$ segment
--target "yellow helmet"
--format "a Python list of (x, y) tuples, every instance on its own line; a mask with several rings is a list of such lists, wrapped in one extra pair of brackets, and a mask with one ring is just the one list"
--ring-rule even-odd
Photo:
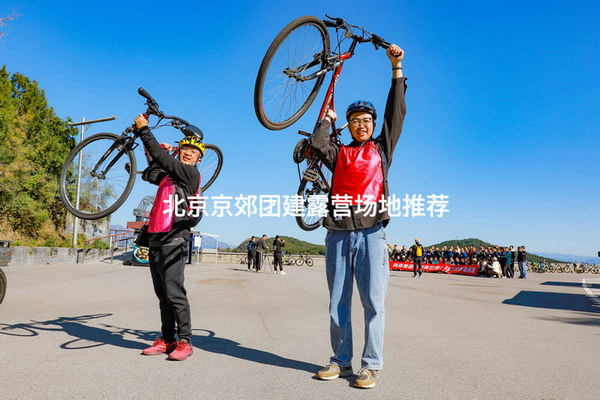
[(205, 145), (200, 139), (195, 136), (188, 136), (179, 141), (179, 147), (185, 146), (189, 146), (194, 147), (200, 150), (202, 156), (204, 155), (205, 151)]

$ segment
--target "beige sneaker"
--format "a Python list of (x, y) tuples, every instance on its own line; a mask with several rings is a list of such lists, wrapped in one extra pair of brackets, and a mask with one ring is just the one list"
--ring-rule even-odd
[(361, 368), (358, 373), (358, 376), (355, 382), (355, 387), (360, 388), (373, 388), (378, 381), (378, 370), (372, 370), (364, 368)]
[(282, 271), (280, 271), (280, 274), (285, 275), (286, 275), (286, 272)]
[(323, 380), (333, 380), (339, 377), (347, 377), (353, 375), (352, 367), (350, 366), (344, 367), (340, 369), (338, 365), (334, 363), (330, 363), (316, 373), (316, 378)]

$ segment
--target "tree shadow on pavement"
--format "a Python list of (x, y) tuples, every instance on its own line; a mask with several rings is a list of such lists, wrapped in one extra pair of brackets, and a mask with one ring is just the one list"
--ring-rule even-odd
[(568, 310), (582, 312), (599, 313), (600, 309), (584, 294), (559, 293), (553, 292), (521, 291), (511, 299), (504, 300), (502, 304), (516, 305), (530, 307), (563, 310)]
[(199, 331), (206, 332), (206, 335), (192, 335), (192, 344), (199, 349), (213, 353), (221, 354), (253, 362), (285, 368), (294, 369), (314, 373), (322, 367), (318, 365), (302, 361), (282, 357), (272, 353), (256, 349), (245, 347), (239, 343), (229, 339), (219, 337), (212, 331), (204, 329), (193, 329), (193, 331)]
[(28, 323), (22, 323), (10, 325), (4, 324), (0, 324), (0, 335), (30, 337), (37, 336), (42, 332), (54, 331), (55, 332), (63, 332), (75, 338), (62, 344), (60, 348), (68, 350), (76, 350), (93, 348), (105, 345), (109, 345), (132, 349), (143, 349), (148, 345), (141, 342), (129, 340), (124, 338), (125, 333), (131, 335), (141, 340), (147, 341), (152, 340), (155, 336), (154, 332), (135, 330), (117, 327), (105, 324), (100, 324), (104, 327), (98, 327), (86, 325), (87, 321), (100, 318), (104, 318), (113, 315), (109, 313), (101, 314), (85, 315), (74, 317), (60, 317), (52, 320), (42, 321), (32, 321)]

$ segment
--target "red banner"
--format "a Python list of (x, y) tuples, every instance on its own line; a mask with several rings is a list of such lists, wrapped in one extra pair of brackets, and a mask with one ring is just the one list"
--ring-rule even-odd
[[(451, 274), (458, 274), (475, 276), (478, 275), (479, 265), (461, 265), (439, 264), (427, 264), (423, 263), (422, 266), (423, 272), (441, 272)], [(414, 271), (413, 262), (407, 262), (389, 261), (390, 270)]]

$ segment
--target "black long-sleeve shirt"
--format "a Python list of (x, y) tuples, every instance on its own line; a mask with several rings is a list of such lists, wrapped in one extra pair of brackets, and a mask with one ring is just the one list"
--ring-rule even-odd
[[(373, 139), (381, 155), (384, 183), (384, 196), (387, 200), (389, 195), (387, 178), (389, 166), (391, 165), (394, 149), (400, 137), (406, 112), (405, 96), (406, 86), (406, 77), (393, 79), (386, 103), (383, 126), (380, 135)], [(328, 213), (323, 223), (326, 228), (333, 230), (352, 230), (369, 228), (381, 222), (385, 227), (390, 219), (387, 209), (383, 210), (381, 202), (377, 202), (377, 211), (374, 216), (366, 215), (362, 213), (356, 213), (357, 206), (350, 206), (350, 216), (333, 217), (334, 208), (329, 193)], [(333, 173), (339, 152), (339, 147), (330, 141), (329, 131), (332, 126), (328, 119), (323, 119), (317, 125), (313, 134), (310, 139), (310, 143), (316, 154)], [(366, 143), (353, 140), (348, 146), (360, 146)]]
[(284, 241), (280, 239), (277, 239), (273, 241), (273, 243), (274, 253), (278, 253), (278, 254), (282, 253), (282, 248), (285, 247), (285, 243)]
[[(200, 174), (197, 168), (192, 165), (185, 164), (178, 159), (169, 154), (166, 150), (161, 147), (148, 127), (144, 127), (137, 132), (143, 143), (146, 149), (152, 158), (148, 166), (143, 172), (142, 179), (158, 186), (163, 178), (168, 176), (173, 180), (175, 185), (181, 189), (186, 197), (192, 196), (197, 191), (200, 180)], [(190, 234), (190, 228), (188, 216), (179, 217), (175, 216), (172, 229), (168, 232), (155, 233), (151, 233), (150, 240), (165, 243), (170, 241), (178, 237), (188, 238)]]

